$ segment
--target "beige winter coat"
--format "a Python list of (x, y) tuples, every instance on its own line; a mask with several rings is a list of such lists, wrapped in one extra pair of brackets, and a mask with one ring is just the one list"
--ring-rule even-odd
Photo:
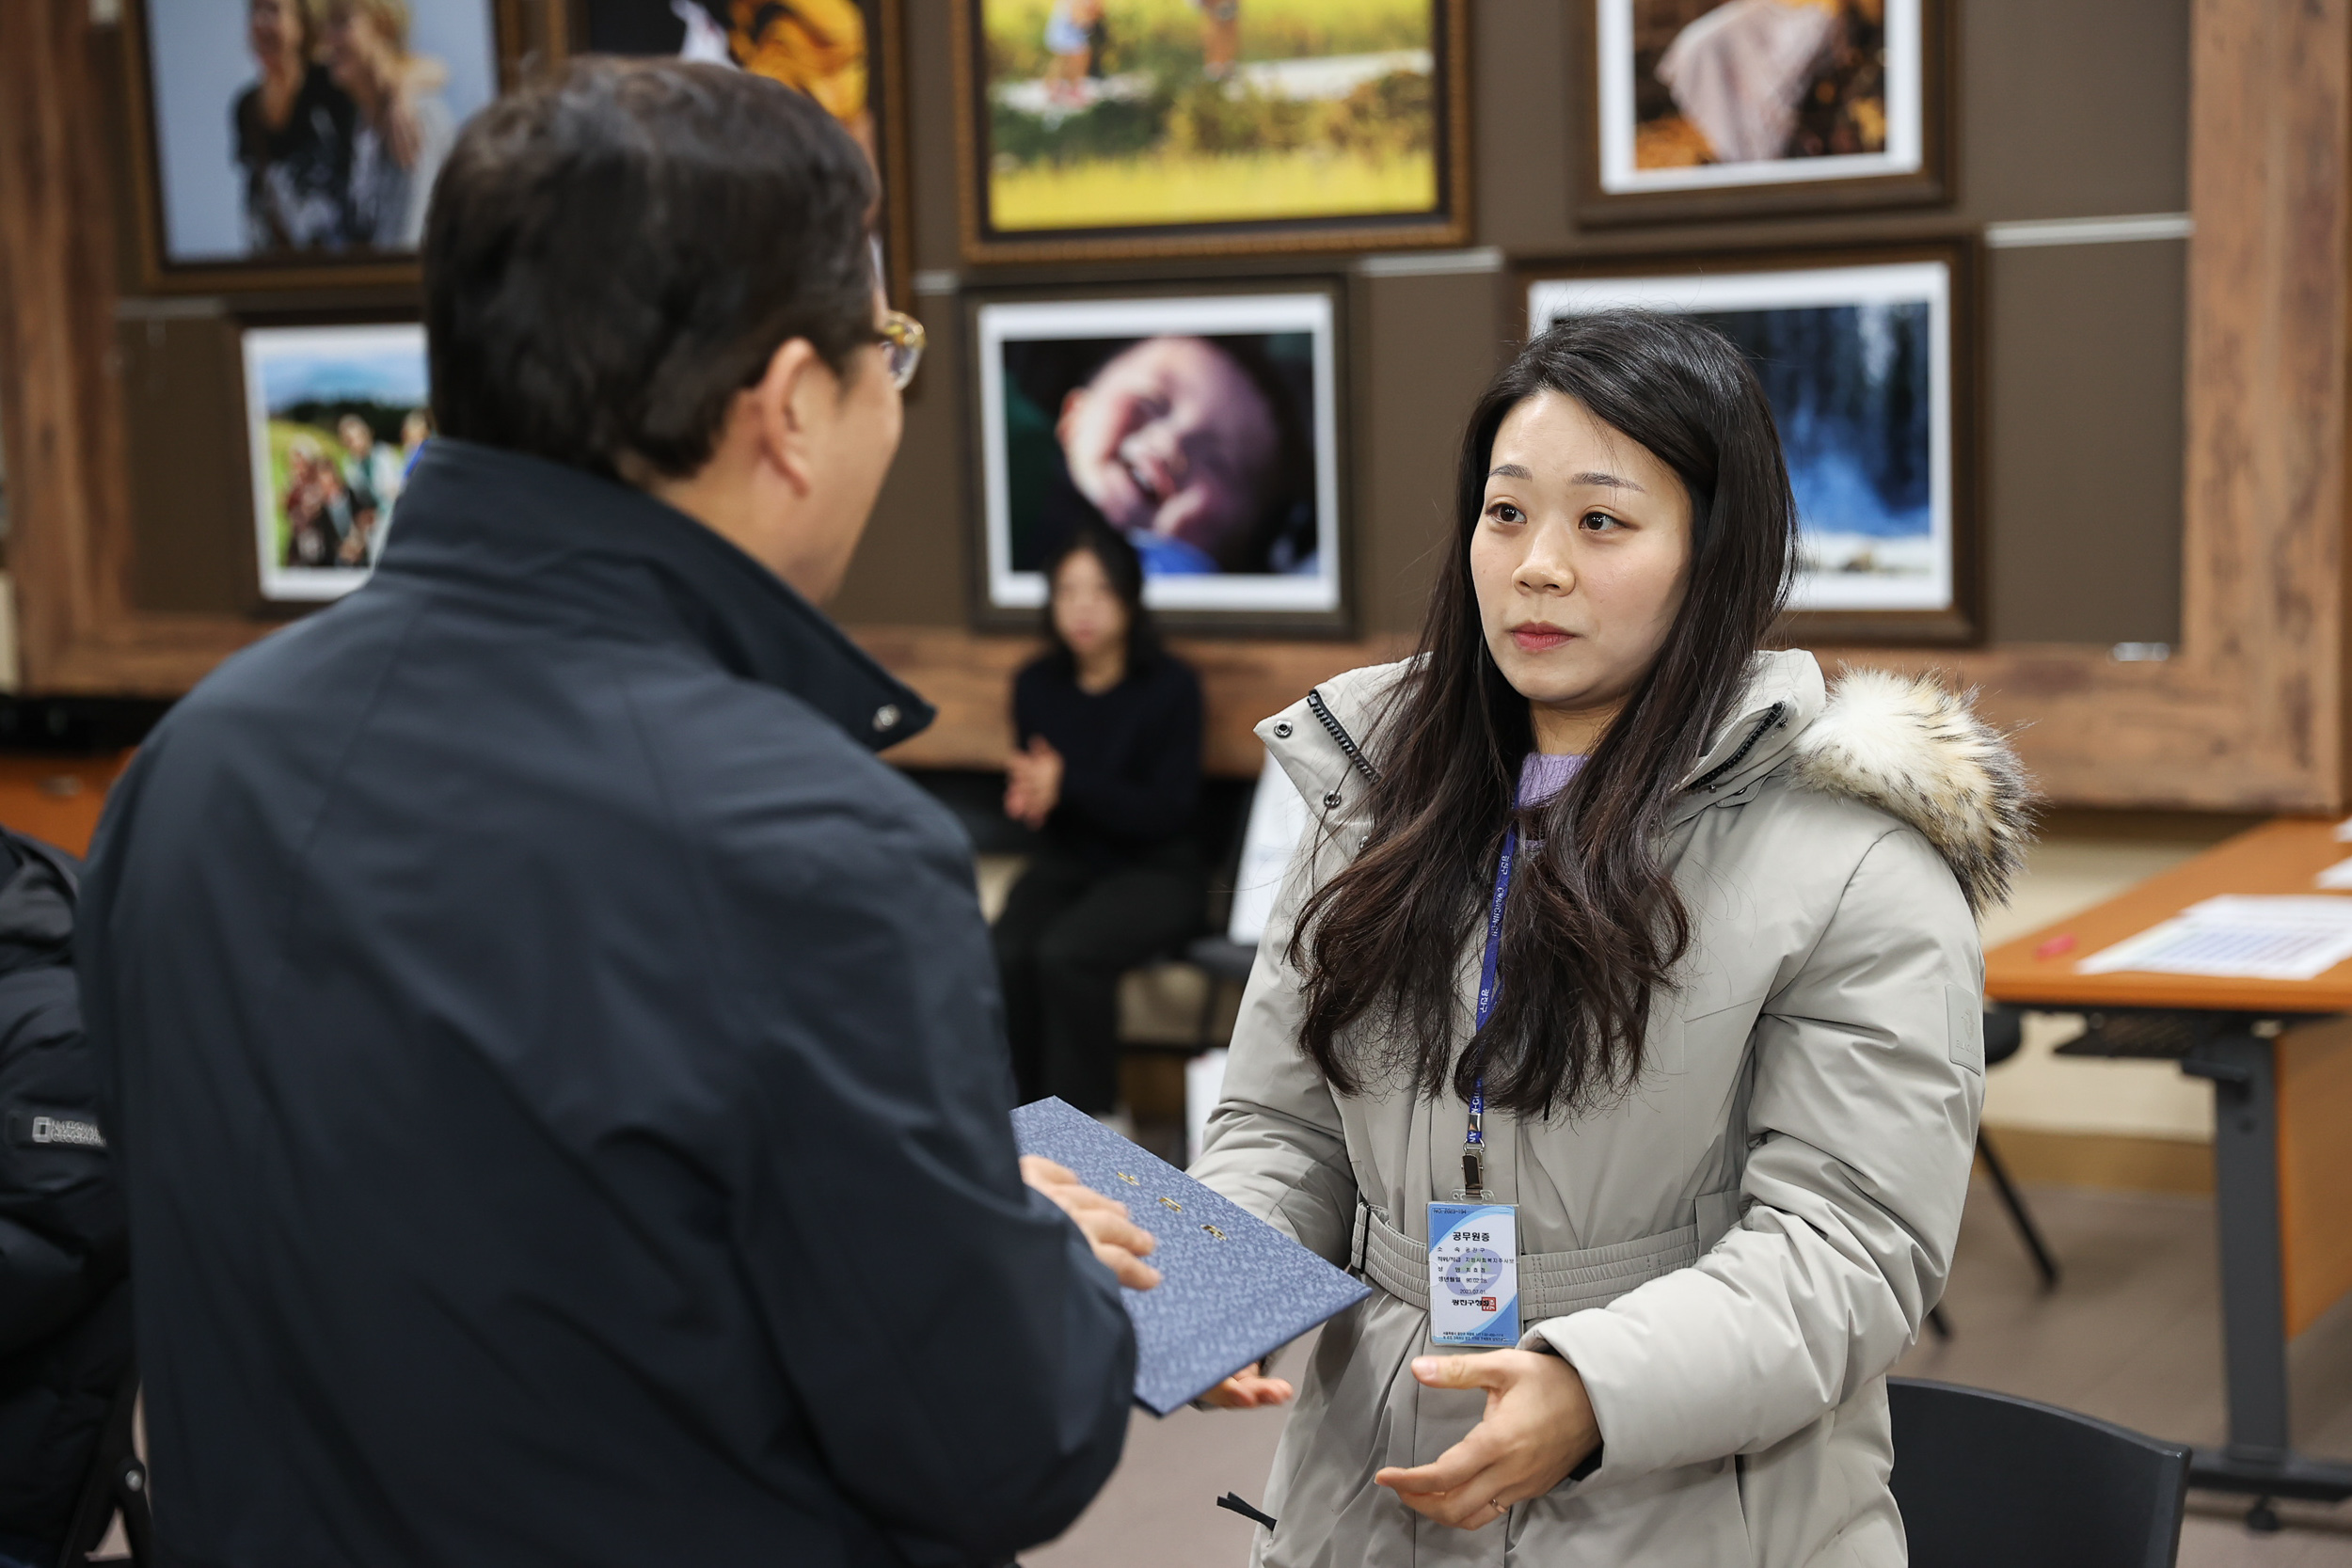
[[(1482, 1392), (1421, 1388), (1406, 1366), (1427, 1342), (1425, 1204), (1457, 1196), (1466, 1106), (1400, 1089), (1338, 1098), (1297, 1047), (1298, 977), (1284, 953), (1304, 894), (1361, 847), (1363, 776), (1304, 702), (1257, 730), (1320, 818), (1289, 869), (1241, 1008), (1222, 1096), (1193, 1174), (1377, 1287), (1369, 1300), (1326, 1325), (1277, 1455), (1254, 1561), (1281, 1568), (1423, 1568), (1468, 1563), (1573, 1568), (1903, 1564), (1905, 1535), (1887, 1484), (1891, 1458), (1883, 1377), (1942, 1292), (1961, 1216), (1981, 1096), (1981, 955), (1971, 908), (2000, 896), (2026, 831), (2024, 782), (2004, 742), (1933, 684), (1858, 672), (1829, 694), (1809, 654), (1758, 655), (1747, 692), (1673, 809), (1664, 849), (1694, 927), (1677, 990), (1653, 1006), (1644, 1082), (1614, 1109), (1549, 1124), (1488, 1115), (1488, 1185), (1518, 1212), (1523, 1346), (1554, 1348), (1580, 1370), (1605, 1444), (1599, 1469), (1467, 1534), (1421, 1518), (1371, 1481), (1377, 1468), (1431, 1462), (1478, 1422)], [(1404, 665), (1356, 671), (1319, 689), (1332, 715), (1377, 767), (1382, 705)], [(1479, 955), (1464, 953), (1459, 1037), (1467, 1041)]]

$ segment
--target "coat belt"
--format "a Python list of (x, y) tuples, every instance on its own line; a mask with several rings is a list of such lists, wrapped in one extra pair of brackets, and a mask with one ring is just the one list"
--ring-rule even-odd
[[(1651, 1279), (1694, 1263), (1704, 1251), (1697, 1223), (1608, 1246), (1518, 1256), (1519, 1321), (1526, 1324), (1605, 1305)], [(1422, 1312), (1428, 1308), (1427, 1247), (1398, 1231), (1383, 1213), (1359, 1199), (1350, 1255), (1350, 1271)]]

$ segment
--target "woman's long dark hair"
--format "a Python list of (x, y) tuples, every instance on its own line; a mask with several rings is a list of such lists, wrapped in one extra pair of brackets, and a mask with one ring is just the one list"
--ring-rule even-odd
[[(1408, 1078), (1421, 1094), (1468, 1093), (1482, 1071), (1488, 1105), (1531, 1117), (1570, 1114), (1607, 1101), (1639, 1076), (1649, 1003), (1689, 944), (1689, 918), (1659, 854), (1667, 810), (1740, 696), (1751, 659), (1782, 609), (1794, 558), (1796, 512), (1770, 406), (1740, 352), (1719, 333), (1690, 320), (1629, 309), (1566, 318), (1538, 335), (1491, 384), (1470, 417), (1458, 465), (1455, 527), (1431, 597), (1417, 663), (1370, 729), (1381, 777), (1369, 790), (1370, 831), (1361, 852), (1307, 900), (1291, 948), (1306, 978), (1302, 1047), (1343, 1093)], [(1568, 787), (1546, 805), (1514, 811), (1520, 760), (1534, 746), (1528, 701), (1507, 683), (1487, 651), (1468, 560), (1499, 424), (1522, 401), (1549, 390), (1576, 400), (1603, 424), (1637, 442), (1679, 476), (1692, 499), (1693, 549), (1686, 595), (1653, 666)], [(1486, 904), (1505, 831), (1517, 817), (1522, 843), (1502, 920), (1499, 1000), (1472, 1049), (1454, 1058), (1459, 962)]]
[(1131, 541), (1106, 525), (1089, 520), (1079, 524), (1043, 563), (1048, 594), (1042, 612), (1042, 627), (1064, 672), (1075, 678), (1076, 660), (1054, 619), (1054, 596), (1060, 570), (1071, 557), (1082, 552), (1093, 555), (1127, 615), (1126, 671), (1130, 675), (1150, 666), (1162, 651), (1156, 626), (1143, 600), (1144, 570), (1139, 554)]

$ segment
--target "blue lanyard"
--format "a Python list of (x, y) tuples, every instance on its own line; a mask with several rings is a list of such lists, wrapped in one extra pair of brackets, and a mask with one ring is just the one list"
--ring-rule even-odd
[[(1475, 1029), (1484, 1031), (1499, 995), (1499, 956), (1502, 918), (1516, 854), (1517, 827), (1507, 830), (1501, 852), (1492, 894), (1475, 1013)], [(1483, 1069), (1475, 1078), (1470, 1104), (1465, 1151), (1483, 1149)], [(1468, 1184), (1474, 1188), (1480, 1184), (1473, 1179)], [(1465, 1166), (1475, 1177), (1475, 1167)]]

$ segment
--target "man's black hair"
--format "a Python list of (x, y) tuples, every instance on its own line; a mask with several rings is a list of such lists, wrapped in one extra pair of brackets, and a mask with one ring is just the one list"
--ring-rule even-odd
[(612, 478), (684, 477), (708, 461), (734, 395), (757, 381), (779, 346), (802, 337), (839, 373), (872, 337), (875, 279), (866, 223), (875, 187), (864, 151), (816, 102), (769, 79), (710, 64), (589, 57), (493, 103), (467, 125), (434, 186), (422, 247), (434, 424), (444, 435), (547, 458)]

